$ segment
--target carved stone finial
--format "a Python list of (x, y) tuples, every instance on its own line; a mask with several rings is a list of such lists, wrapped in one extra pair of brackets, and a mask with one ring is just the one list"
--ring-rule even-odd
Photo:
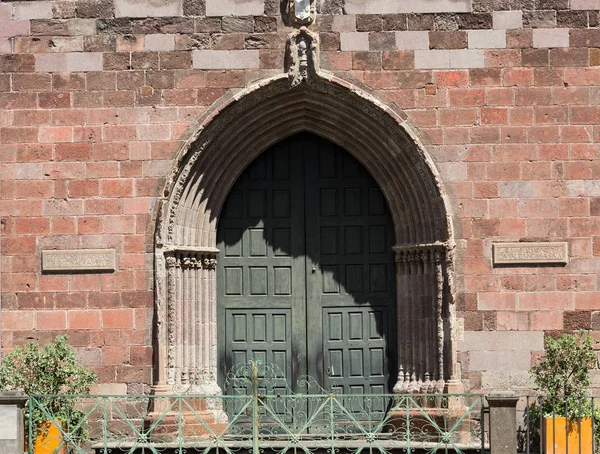
[(301, 27), (300, 29), (290, 34), (288, 44), (289, 69), (288, 72), (293, 88), (303, 82), (309, 82), (319, 72), (319, 46), (318, 35), (309, 31), (306, 27)]
[(282, 0), (284, 4), (287, 17), (287, 21), (289, 24), (308, 25), (312, 24), (314, 22), (316, 15), (316, 8), (315, 6), (316, 0)]

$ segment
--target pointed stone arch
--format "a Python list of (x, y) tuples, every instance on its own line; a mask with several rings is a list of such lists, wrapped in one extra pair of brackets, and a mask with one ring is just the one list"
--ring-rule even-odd
[[(452, 345), (454, 314), (452, 297), (453, 237), (448, 206), (437, 170), (402, 114), (387, 106), (352, 84), (332, 76), (320, 74), (309, 81), (292, 88), (286, 75), (279, 76), (237, 94), (218, 112), (208, 114), (200, 128), (181, 150), (165, 187), (157, 223), (155, 251), (157, 343), (156, 392), (170, 392), (173, 386), (197, 386), (205, 393), (221, 392), (216, 382), (217, 360), (216, 291), (216, 235), (218, 218), (229, 191), (241, 173), (260, 153), (286, 137), (305, 131), (318, 135), (342, 147), (355, 156), (368, 170), (380, 186), (387, 200), (393, 220), (396, 244), (398, 315), (398, 380), (394, 392), (439, 392), (455, 378), (455, 353)], [(435, 350), (435, 358), (426, 357), (425, 352)]]

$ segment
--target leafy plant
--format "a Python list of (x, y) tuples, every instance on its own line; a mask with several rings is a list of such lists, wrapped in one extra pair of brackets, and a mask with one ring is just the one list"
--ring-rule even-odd
[[(532, 443), (539, 443), (542, 417), (567, 417), (569, 430), (574, 430), (578, 425), (578, 418), (593, 417), (596, 428), (600, 422), (600, 408), (595, 408), (588, 394), (588, 388), (590, 384), (590, 371), (596, 367), (597, 360), (594, 348), (595, 342), (589, 334), (583, 331), (579, 331), (575, 334), (564, 334), (555, 339), (550, 337), (546, 339), (545, 353), (537, 364), (530, 370), (538, 390), (541, 394), (533, 404), (529, 405), (526, 414), (526, 422), (531, 428)], [(600, 432), (595, 434), (596, 438), (600, 439)]]
[(540, 362), (532, 368), (531, 372), (537, 386), (546, 396), (557, 399), (586, 396), (590, 382), (590, 370), (596, 367), (596, 357), (594, 349), (594, 341), (591, 336), (580, 330), (576, 335), (564, 334), (555, 339), (550, 337), (546, 339), (546, 351)]
[[(76, 349), (67, 343), (68, 335), (57, 336), (54, 343), (47, 344), (42, 349), (38, 344), (30, 343), (16, 347), (13, 351), (5, 355), (0, 370), (0, 389), (4, 390), (21, 391), (29, 395), (44, 395), (37, 398), (31, 415), (33, 437), (36, 438), (40, 430), (44, 430), (45, 423), (50, 420), (61, 425), (69, 431), (77, 427), (84, 415), (81, 411), (76, 408), (77, 400), (63, 395), (88, 394), (91, 386), (97, 379), (96, 373), (88, 369), (77, 360)], [(26, 433), (29, 433), (30, 410), (26, 407)], [(79, 437), (85, 436), (84, 430), (78, 428), (73, 435)]]

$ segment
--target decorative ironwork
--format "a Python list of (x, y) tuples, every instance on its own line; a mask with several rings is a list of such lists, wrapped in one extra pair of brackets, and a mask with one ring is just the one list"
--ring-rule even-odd
[[(85, 453), (92, 449), (105, 454), (116, 452), (126, 453), (145, 452), (207, 453), (216, 448), (228, 454), (243, 450), (258, 454), (269, 448), (280, 454), (302, 451), (307, 454), (323, 450), (333, 453), (343, 450), (354, 453), (369, 452), (385, 453), (395, 450), (406, 453), (421, 452), (484, 452), (485, 434), (482, 395), (414, 394), (368, 394), (344, 395), (322, 390), (312, 378), (304, 377), (299, 380), (298, 389), (319, 392), (313, 394), (291, 391), (284, 375), (276, 366), (256, 361), (234, 367), (227, 376), (224, 395), (118, 396), (31, 396), (29, 402), (30, 413), (42, 411), (48, 421), (57, 422), (69, 453)], [(72, 426), (60, 426), (60, 415), (53, 415), (47, 402), (59, 399), (76, 400), (81, 419)]]

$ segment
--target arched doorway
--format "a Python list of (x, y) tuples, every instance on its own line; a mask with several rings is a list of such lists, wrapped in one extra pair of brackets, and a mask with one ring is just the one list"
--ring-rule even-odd
[(204, 393), (221, 393), (217, 378), (219, 369), (217, 310), (217, 224), (230, 190), (248, 166), (263, 152), (286, 138), (302, 132), (316, 134), (350, 153), (373, 177), (386, 200), (393, 226), (393, 249), (395, 253), (396, 369), (392, 374), (393, 392), (441, 392), (445, 385), (454, 385), (456, 356), (453, 346), (454, 314), (452, 272), (454, 267), (452, 233), (448, 206), (437, 170), (403, 115), (347, 82), (322, 73), (292, 89), (286, 75), (278, 76), (219, 102), (214, 110), (209, 110), (197, 131), (183, 147), (165, 186), (157, 223), (155, 248), (156, 292), (156, 393), (171, 393), (174, 386), (190, 387)]
[(233, 366), (255, 360), (275, 364), (288, 377), (288, 385), (293, 389), (299, 376), (310, 375), (323, 388), (342, 394), (378, 394), (390, 392), (396, 382), (396, 291), (393, 224), (384, 196), (373, 177), (349, 152), (317, 136), (303, 133), (285, 139), (257, 157), (242, 174), (229, 193), (218, 224), (217, 313), (220, 376), (224, 377)]

